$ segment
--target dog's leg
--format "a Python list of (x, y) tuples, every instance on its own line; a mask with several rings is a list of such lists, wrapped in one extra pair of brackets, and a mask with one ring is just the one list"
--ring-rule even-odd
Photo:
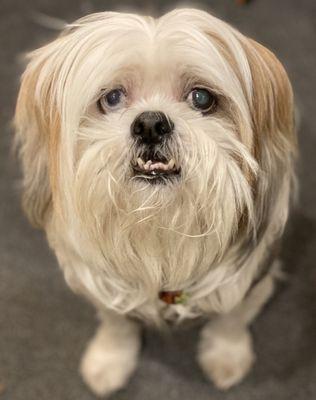
[(274, 287), (275, 273), (271, 272), (260, 281), (254, 287), (238, 307), (228, 314), (221, 316), (210, 322), (204, 327), (201, 333), (201, 338), (198, 349), (198, 360), (201, 367), (204, 372), (213, 382), (217, 388), (224, 390), (240, 382), (249, 371), (254, 361), (255, 357), (252, 347), (252, 340), (248, 328), (248, 326), (260, 311), (271, 295)]
[(136, 366), (140, 345), (140, 329), (137, 323), (118, 315), (114, 315), (112, 314), (106, 314), (95, 335), (89, 343), (83, 356), (80, 369), (84, 380), (96, 395), (107, 395), (119, 389), (125, 385)]

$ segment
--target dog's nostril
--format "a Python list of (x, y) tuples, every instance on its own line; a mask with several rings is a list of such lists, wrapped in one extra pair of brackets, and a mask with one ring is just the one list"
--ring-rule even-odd
[(164, 137), (171, 134), (173, 130), (174, 126), (171, 120), (167, 118), (165, 114), (161, 112), (144, 112), (137, 116), (131, 128), (131, 133), (135, 136), (141, 138), (142, 141), (146, 143), (157, 143), (161, 141)]
[(158, 134), (163, 135), (170, 133), (172, 132), (173, 126), (172, 122), (169, 122), (166, 117), (166, 119), (165, 120), (157, 122), (155, 126), (155, 128)]
[(141, 135), (144, 130), (144, 125), (143, 123), (139, 121), (135, 121), (136, 123), (134, 125), (133, 129), (133, 133), (136, 135)]

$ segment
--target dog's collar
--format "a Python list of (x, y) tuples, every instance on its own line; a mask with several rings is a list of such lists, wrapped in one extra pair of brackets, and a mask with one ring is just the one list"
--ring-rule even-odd
[(175, 291), (160, 291), (159, 294), (159, 299), (169, 305), (178, 304), (184, 304), (187, 300), (187, 296), (183, 291), (179, 290)]

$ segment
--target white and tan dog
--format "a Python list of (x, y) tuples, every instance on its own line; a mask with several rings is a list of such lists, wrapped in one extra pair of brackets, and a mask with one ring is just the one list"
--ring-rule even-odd
[(296, 140), (293, 125), (293, 98), (290, 84), (282, 66), (270, 51), (206, 12), (190, 9), (177, 9), (157, 19), (130, 14), (107, 12), (90, 15), (68, 26), (56, 40), (30, 54), (30, 61), (23, 77), (16, 110), (16, 136), (24, 171), (24, 208), (31, 221), (46, 231), (49, 243), (56, 255), (70, 287), (88, 298), (98, 309), (102, 323), (84, 355), (81, 367), (83, 378), (97, 394), (108, 394), (124, 385), (135, 368), (140, 346), (139, 319), (157, 325), (203, 316), (210, 318), (202, 332), (198, 350), (198, 359), (202, 368), (218, 387), (224, 389), (239, 382), (249, 370), (254, 360), (251, 340), (247, 327), (271, 294), (278, 269), (278, 260), (273, 256), (288, 215), (290, 193), (294, 179), (293, 162), (296, 151)]

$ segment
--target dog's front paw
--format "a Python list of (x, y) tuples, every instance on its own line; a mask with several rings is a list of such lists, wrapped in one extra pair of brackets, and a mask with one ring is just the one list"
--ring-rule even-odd
[(80, 369), (83, 379), (95, 394), (101, 396), (106, 396), (119, 389), (125, 385), (136, 366), (139, 347), (138, 337), (134, 336), (130, 337), (126, 340), (118, 341), (112, 338), (97, 334), (89, 344), (82, 358)]
[(203, 331), (198, 353), (198, 360), (201, 367), (204, 372), (213, 382), (218, 389), (225, 390), (239, 383), (249, 371), (254, 361), (255, 357), (252, 348), (252, 343), (250, 335), (246, 329), (239, 329), (233, 326), (231, 331), (225, 327), (215, 326), (209, 325)]

